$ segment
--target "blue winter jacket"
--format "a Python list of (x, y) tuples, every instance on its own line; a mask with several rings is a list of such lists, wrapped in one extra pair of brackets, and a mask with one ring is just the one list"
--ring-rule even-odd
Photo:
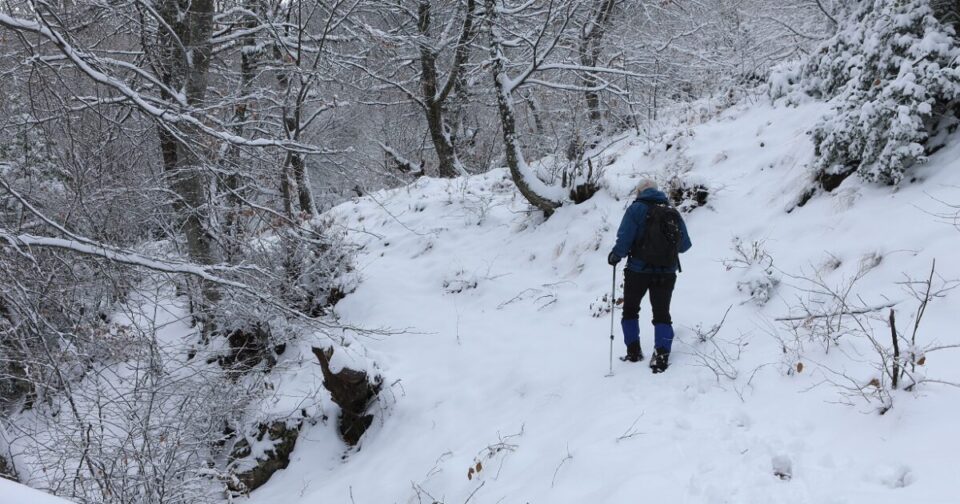
[[(631, 248), (636, 238), (644, 234), (649, 206), (645, 201), (660, 203), (669, 203), (667, 196), (661, 191), (654, 189), (645, 189), (627, 209), (618, 230), (616, 243), (612, 251), (618, 258), (628, 257)], [(673, 273), (677, 272), (677, 267), (667, 268), (647, 266), (643, 261), (636, 257), (629, 257), (626, 268), (632, 271), (644, 273)], [(685, 223), (681, 217), (680, 224), (682, 235), (679, 252), (683, 253), (690, 249), (692, 245)]]

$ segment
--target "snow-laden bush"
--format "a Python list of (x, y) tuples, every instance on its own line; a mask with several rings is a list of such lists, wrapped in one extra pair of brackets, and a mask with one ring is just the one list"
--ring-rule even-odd
[[(34, 401), (63, 388), (62, 379), (73, 377), (72, 372), (60, 376), (51, 369), (50, 361), (55, 360), (65, 368), (78, 372), (94, 361), (116, 358), (129, 350), (125, 334), (106, 322), (114, 306), (128, 295), (130, 283), (138, 280), (137, 272), (129, 272), (125, 277), (115, 265), (87, 257), (65, 261), (63, 255), (54, 251), (37, 251), (31, 254), (17, 249), (0, 239), (0, 290), (0, 408), (23, 405), (30, 406)], [(37, 314), (44, 317), (42, 323), (36, 320)]]
[(782, 63), (772, 68), (768, 78), (767, 89), (767, 93), (772, 102), (785, 97), (788, 104), (795, 104), (797, 91), (802, 81), (803, 73), (803, 62), (798, 60), (791, 61)]
[(724, 260), (724, 265), (727, 271), (736, 270), (740, 271), (740, 278), (737, 283), (737, 290), (747, 297), (747, 301), (751, 301), (759, 306), (765, 305), (772, 297), (777, 287), (780, 283), (780, 278), (773, 266), (773, 259), (764, 247), (763, 241), (753, 241), (746, 244), (739, 236), (733, 239), (732, 249), (735, 253), (734, 257)]
[(940, 21), (930, 0), (875, 0), (864, 2), (859, 12), (848, 20), (809, 60), (804, 71), (807, 92), (816, 97), (833, 99), (833, 109), (812, 131), (818, 157), (815, 167), (818, 181), (829, 191), (849, 174), (856, 172), (866, 180), (892, 185), (901, 182), (906, 170), (940, 147), (939, 135), (957, 127), (956, 108), (953, 103), (960, 95), (960, 74), (956, 65), (960, 52), (953, 27)]
[[(292, 289), (293, 302), (300, 310), (313, 316), (319, 316), (327, 313), (330, 307), (355, 289), (357, 280), (354, 274), (352, 250), (345, 244), (343, 231), (335, 228), (330, 222), (318, 222), (311, 225), (309, 232), (298, 232), (286, 238), (281, 251), (276, 252), (285, 254), (286, 262), (293, 261), (294, 267), (287, 269), (294, 274), (293, 283), (286, 285)], [(279, 289), (284, 285), (277, 285)]]
[(656, 173), (654, 177), (662, 191), (667, 195), (673, 205), (681, 212), (688, 213), (699, 207), (705, 206), (710, 196), (710, 188), (706, 179), (702, 177), (691, 173), (694, 167), (694, 163), (685, 153), (687, 143), (692, 135), (688, 133), (675, 136), (667, 140), (667, 144), (670, 149), (675, 149), (675, 159), (661, 172)]
[(747, 296), (750, 301), (760, 306), (764, 305), (771, 299), (775, 289), (779, 284), (779, 279), (771, 274), (769, 270), (764, 269), (756, 264), (745, 270), (741, 280), (737, 282), (737, 287), (738, 291)]
[(458, 294), (468, 290), (476, 289), (479, 282), (477, 275), (468, 272), (462, 269), (458, 269), (449, 274), (445, 277), (442, 284), (444, 291), (449, 294)]
[(270, 368), (287, 344), (310, 332), (292, 313), (296, 312), (314, 318), (322, 318), (330, 315), (330, 308), (356, 287), (357, 279), (352, 260), (351, 249), (344, 241), (344, 234), (327, 221), (315, 220), (298, 226), (279, 229), (260, 240), (260, 249), (248, 253), (247, 260), (257, 266), (257, 271), (268, 274), (258, 277), (239, 277), (242, 281), (250, 285), (266, 298), (278, 302), (274, 303), (251, 297), (251, 293), (242, 291), (224, 291), (218, 303), (212, 309), (212, 324), (214, 336), (221, 337), (226, 341), (213, 340), (220, 348), (221, 354), (218, 359), (223, 366), (242, 373), (264, 363)]

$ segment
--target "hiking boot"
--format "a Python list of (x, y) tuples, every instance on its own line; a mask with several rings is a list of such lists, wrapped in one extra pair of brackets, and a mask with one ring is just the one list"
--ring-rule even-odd
[(626, 356), (622, 357), (621, 360), (629, 362), (637, 362), (642, 361), (644, 357), (642, 351), (639, 341), (628, 345), (627, 346), (627, 352)]
[(661, 373), (665, 371), (669, 365), (668, 361), (669, 357), (669, 352), (659, 349), (655, 349), (655, 352), (651, 358), (649, 366), (654, 374)]

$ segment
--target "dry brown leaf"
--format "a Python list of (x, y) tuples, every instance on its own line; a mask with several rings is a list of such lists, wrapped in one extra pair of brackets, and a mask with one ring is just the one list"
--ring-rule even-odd
[(804, 365), (802, 362), (798, 362), (796, 368), (796, 369), (798, 373), (802, 373), (803, 369), (804, 369)]
[(474, 468), (472, 467), (470, 468), (469, 468), (467, 476), (468, 478), (468, 480), (472, 480), (472, 479), (474, 472)]
[(869, 385), (878, 388), (880, 387), (880, 383), (878, 379), (876, 378), (872, 378), (868, 384)]
[(921, 357), (921, 358), (917, 360), (917, 364), (922, 366), (924, 365), (926, 361), (926, 357), (924, 356)]
[(476, 464), (476, 472), (479, 473), (482, 469), (483, 468), (481, 462), (478, 461)]

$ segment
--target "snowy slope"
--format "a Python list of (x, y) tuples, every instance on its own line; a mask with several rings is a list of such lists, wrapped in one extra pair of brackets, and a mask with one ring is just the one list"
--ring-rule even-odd
[(42, 492), (6, 479), (0, 478), (0, 503), (5, 504), (69, 504), (69, 501)]
[[(641, 501), (703, 503), (956, 503), (960, 440), (954, 423), (960, 412), (960, 390), (934, 384), (894, 393), (894, 408), (881, 416), (874, 405), (845, 398), (827, 382), (831, 370), (845, 369), (863, 384), (871, 378), (868, 349), (860, 342), (841, 340), (838, 352), (810, 343), (794, 361), (772, 334), (782, 329), (771, 319), (791, 312), (806, 284), (790, 276), (821, 270), (826, 281), (840, 285), (863, 264), (875, 265), (856, 290), (868, 306), (894, 302), (905, 328), (916, 305), (896, 282), (926, 276), (934, 257), (943, 278), (960, 278), (960, 232), (931, 215), (944, 209), (935, 199), (960, 201), (960, 141), (952, 144), (915, 172), (923, 181), (894, 191), (849, 179), (832, 194), (820, 195), (788, 214), (805, 186), (813, 149), (806, 132), (826, 108), (813, 102), (793, 109), (756, 104), (736, 106), (707, 122), (678, 129), (659, 143), (627, 138), (603, 154), (616, 160), (605, 172), (606, 187), (584, 204), (562, 208), (546, 222), (530, 214), (503, 169), (456, 181), (422, 178), (410, 187), (378, 193), (338, 207), (332, 212), (360, 246), (362, 282), (336, 309), (346, 323), (404, 331), (391, 336), (362, 339), (368, 357), (380, 364), (387, 384), (375, 422), (357, 450), (331, 450), (328, 425), (304, 432), (288, 467), (251, 496), (257, 504), (329, 502), (621, 503)], [(678, 335), (670, 371), (654, 377), (644, 365), (615, 362), (615, 376), (607, 378), (610, 318), (600, 308), (611, 285), (611, 269), (604, 261), (638, 172), (658, 173), (675, 166), (691, 167), (686, 177), (705, 182), (712, 190), (710, 202), (686, 216), (694, 247), (685, 257), (672, 308)], [(782, 283), (769, 303), (758, 307), (736, 289), (743, 273), (725, 268), (733, 237), (764, 241)], [(719, 377), (699, 363), (694, 327), (717, 324), (729, 306), (731, 310), (717, 338), (729, 349), (742, 342), (740, 359), (731, 362), (736, 378)], [(919, 337), (945, 344), (960, 344), (954, 323), (959, 293), (931, 302)], [(960, 382), (960, 352), (947, 350), (930, 356), (924, 370), (931, 378)], [(652, 350), (652, 327), (642, 324), (644, 349)], [(618, 321), (615, 353), (622, 353)], [(798, 360), (806, 364), (803, 373), (792, 372)], [(650, 318), (645, 302), (640, 320)]]

